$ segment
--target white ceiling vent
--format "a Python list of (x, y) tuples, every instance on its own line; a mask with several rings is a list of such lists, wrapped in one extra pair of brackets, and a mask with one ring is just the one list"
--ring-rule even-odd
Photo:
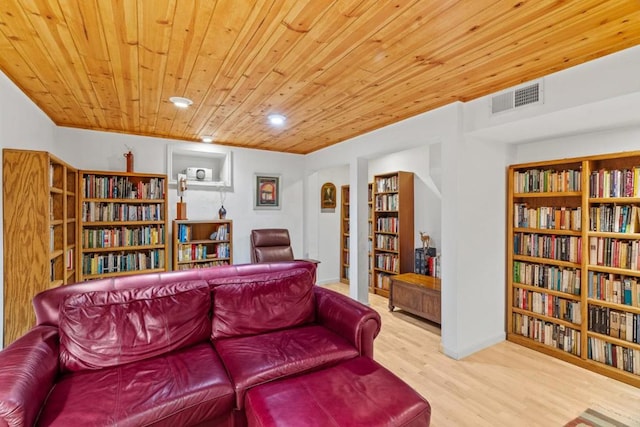
[(538, 81), (518, 88), (509, 90), (500, 94), (496, 95), (491, 98), (491, 113), (495, 114), (519, 108), (527, 105), (538, 104), (542, 103), (542, 81)]

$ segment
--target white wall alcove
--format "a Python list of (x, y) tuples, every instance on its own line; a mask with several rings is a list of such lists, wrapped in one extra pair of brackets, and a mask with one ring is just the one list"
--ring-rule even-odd
[[(198, 143), (193, 144), (187, 143), (180, 143), (167, 145), (167, 173), (170, 185), (176, 185), (178, 174), (186, 174), (189, 168), (194, 173), (189, 175), (188, 182), (189, 187), (212, 187), (227, 191), (233, 191), (232, 155), (232, 151), (222, 147), (205, 145)], [(202, 171), (206, 171), (203, 178), (196, 178), (195, 171)]]

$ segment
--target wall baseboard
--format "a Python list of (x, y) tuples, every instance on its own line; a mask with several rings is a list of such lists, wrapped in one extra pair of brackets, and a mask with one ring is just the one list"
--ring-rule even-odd
[(454, 350), (443, 346), (441, 349), (444, 354), (453, 359), (458, 360), (462, 359), (476, 352), (484, 349), (499, 343), (506, 340), (506, 334), (502, 332), (498, 334), (483, 340), (479, 342), (461, 349)]

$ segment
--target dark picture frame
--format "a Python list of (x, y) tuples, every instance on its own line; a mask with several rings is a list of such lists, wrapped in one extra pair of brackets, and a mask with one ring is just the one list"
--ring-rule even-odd
[(337, 194), (336, 187), (333, 183), (328, 182), (323, 184), (321, 188), (321, 209), (336, 209), (336, 204)]
[(276, 210), (281, 208), (281, 179), (280, 175), (256, 173), (254, 179), (254, 210)]

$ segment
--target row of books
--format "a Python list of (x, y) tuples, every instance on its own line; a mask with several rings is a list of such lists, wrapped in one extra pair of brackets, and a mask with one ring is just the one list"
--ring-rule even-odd
[(418, 274), (426, 275), (435, 277), (439, 277), (439, 267), (440, 257), (436, 253), (436, 248), (431, 247), (429, 248), (416, 248), (414, 252), (415, 255), (414, 260), (414, 272)]
[(179, 262), (194, 260), (203, 260), (209, 258), (213, 259), (216, 258), (230, 258), (230, 245), (227, 243), (218, 243), (216, 244), (183, 244), (179, 245), (177, 256)]
[(518, 261), (513, 261), (513, 282), (567, 293), (574, 295), (580, 295), (581, 289), (581, 270), (577, 269), (550, 265), (530, 263)]
[(575, 301), (544, 293), (535, 292), (524, 289), (513, 288), (513, 306), (525, 310), (531, 311), (535, 313), (571, 322), (575, 324), (581, 324), (581, 302)]
[(581, 353), (580, 337), (581, 335), (580, 331), (566, 326), (542, 320), (535, 317), (524, 315), (517, 313), (513, 313), (512, 321), (512, 325), (514, 333), (524, 336), (551, 347), (559, 349), (580, 357)]
[(589, 264), (594, 265), (636, 270), (640, 268), (640, 241), (636, 240), (622, 240), (614, 238), (590, 236), (589, 239)]
[(523, 171), (514, 171), (514, 192), (519, 193), (559, 192), (576, 192), (581, 190), (581, 170), (556, 170), (548, 169), (544, 170), (540, 169), (531, 169)]
[(640, 307), (640, 279), (636, 277), (630, 277), (609, 273), (588, 271), (588, 297), (593, 299), (636, 307)]
[(380, 217), (382, 218), (377, 218), (376, 223), (376, 227), (377, 225), (376, 231), (384, 232), (397, 233), (399, 229), (399, 221), (397, 217)]
[(634, 374), (640, 375), (640, 350), (628, 348), (610, 343), (595, 337), (588, 337), (588, 358)]
[(374, 262), (375, 267), (381, 269), (392, 272), (399, 273), (399, 258), (397, 255), (387, 254), (376, 254)]
[(550, 235), (545, 235), (533, 233), (524, 233), (514, 233), (513, 239), (514, 245), (514, 254), (552, 259), (576, 263), (580, 263), (582, 258), (582, 238), (578, 236)]
[(125, 176), (99, 176), (91, 174), (83, 176), (82, 181), (82, 187), (85, 198), (127, 199), (164, 199), (165, 195), (164, 191), (165, 185), (165, 178), (150, 178), (148, 182), (139, 181), (134, 182)]
[(558, 230), (570, 230), (581, 231), (581, 208), (559, 207), (544, 207), (530, 208), (527, 203), (514, 203), (514, 227), (523, 228), (553, 229)]
[(177, 256), (179, 262), (194, 260), (202, 260), (207, 259), (207, 253), (208, 249), (207, 245), (199, 244), (180, 244), (178, 250)]
[(132, 271), (140, 271), (150, 269), (161, 269), (165, 268), (165, 253), (164, 249), (156, 249), (142, 252), (130, 253), (124, 252), (118, 253), (96, 254), (85, 254), (82, 258), (82, 267), (83, 275), (93, 275)]
[(212, 240), (216, 240), (221, 241), (229, 240), (229, 229), (227, 225), (226, 224), (224, 225), (220, 225), (215, 232), (214, 232), (208, 237)]
[(377, 272), (375, 278), (376, 276), (376, 287), (385, 290), (389, 290), (390, 288), (390, 275), (385, 273)]
[(590, 216), (589, 218), (591, 231), (606, 232), (635, 233), (638, 228), (637, 225), (639, 221), (639, 214), (637, 206), (633, 205), (603, 205), (590, 207)]
[(608, 307), (604, 307), (589, 305), (588, 310), (588, 326), (589, 330), (595, 332), (631, 342), (636, 343), (640, 343), (640, 314), (636, 314), (632, 313), (615, 310)]
[(220, 266), (229, 265), (229, 260), (213, 260), (209, 262), (204, 262), (192, 263), (182, 264), (178, 266), (178, 270), (188, 270), (200, 268), (206, 268)]
[(376, 235), (376, 249), (391, 250), (393, 251), (398, 250), (399, 240), (397, 236), (389, 235)]
[(398, 191), (399, 179), (397, 175), (392, 176), (384, 178), (377, 178), (375, 184), (377, 193), (386, 192), (393, 192)]
[(127, 203), (101, 202), (90, 202), (82, 202), (81, 220), (85, 222), (130, 221), (159, 221), (164, 220), (164, 208), (162, 204), (131, 205)]
[[(221, 224), (215, 231), (205, 238), (197, 240), (211, 240), (224, 241), (229, 240), (229, 229), (227, 224)], [(192, 231), (192, 226), (188, 224), (178, 224), (177, 234), (177, 238), (180, 243), (189, 242), (193, 240)]]
[(109, 248), (164, 244), (165, 240), (165, 227), (162, 225), (154, 226), (126, 227), (121, 227), (94, 229), (84, 228), (82, 231), (82, 245), (83, 249)]
[(591, 172), (589, 179), (590, 197), (597, 198), (622, 197), (640, 197), (640, 167), (634, 167), (630, 169), (619, 169), (608, 170), (602, 169)]
[(394, 211), (398, 210), (398, 194), (387, 194), (383, 195), (377, 195), (375, 199), (375, 207), (376, 211)]

